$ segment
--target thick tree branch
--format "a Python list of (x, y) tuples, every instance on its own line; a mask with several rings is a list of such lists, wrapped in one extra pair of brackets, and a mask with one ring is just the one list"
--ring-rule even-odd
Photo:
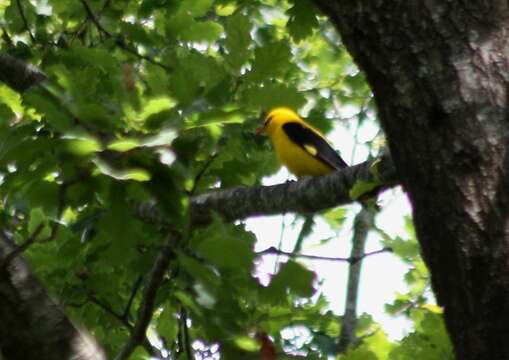
[(383, 156), (377, 165), (378, 177), (372, 174), (371, 167), (376, 160), (371, 160), (322, 177), (314, 177), (306, 178), (296, 182), (292, 182), (271, 186), (247, 187), (239, 187), (201, 194), (192, 198), (191, 205), (191, 212), (193, 224), (200, 225), (210, 221), (212, 214), (217, 214), (227, 221), (233, 221), (253, 216), (270, 215), (291, 212), (306, 214), (321, 211), (333, 207), (347, 204), (353, 202), (350, 196), (350, 191), (355, 184), (361, 183), (379, 183), (381, 188), (388, 188), (397, 185), (397, 176), (390, 156)]
[(0, 53), (0, 81), (3, 82), (16, 91), (23, 92), (32, 86), (36, 85), (40, 82), (46, 79), (46, 76), (37, 68), (23, 61), (17, 59), (5, 53)]
[[(62, 310), (48, 295), (39, 281), (32, 273), (25, 261), (19, 256), (13, 258), (6, 267), (0, 270), (0, 318), (2, 322), (0, 329), (0, 354), (8, 360), (37, 359), (66, 359), (101, 360), (106, 358), (102, 350), (91, 336), (71, 323)], [(16, 247), (10, 238), (9, 233), (2, 229), (0, 233), (0, 258), (12, 253)]]

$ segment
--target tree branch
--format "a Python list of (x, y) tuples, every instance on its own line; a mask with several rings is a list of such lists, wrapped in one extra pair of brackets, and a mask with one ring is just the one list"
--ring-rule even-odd
[[(89, 300), (96, 305), (109, 314), (117, 320), (132, 332), (134, 328), (132, 324), (128, 320), (128, 319), (121, 314), (117, 313), (108, 303), (103, 302), (94, 296), (89, 296)], [(146, 336), (142, 341), (142, 345), (147, 352), (149, 354), (154, 357), (158, 358), (162, 358), (161, 351), (152, 345)]]
[(146, 330), (152, 318), (154, 307), (155, 307), (157, 291), (161, 285), (171, 259), (174, 255), (173, 249), (176, 247), (177, 235), (169, 233), (164, 244), (155, 261), (148, 278), (148, 282), (143, 292), (142, 302), (139, 309), (136, 323), (129, 339), (120, 353), (116, 358), (118, 360), (127, 360), (138, 345), (140, 345), (145, 337)]
[(26, 17), (21, 3), (20, 0), (16, 0), (16, 2), (20, 16), (24, 25), (25, 29), (28, 33), (30, 37), (30, 39), (34, 42), (36, 42), (36, 40), (30, 29), (28, 22)]
[(347, 262), (352, 264), (356, 264), (360, 262), (364, 258), (386, 252), (392, 252), (392, 249), (387, 247), (371, 252), (361, 254), (357, 255), (353, 255), (350, 257), (331, 257), (310, 255), (300, 254), (292, 252), (286, 252), (278, 249), (274, 247), (270, 247), (266, 249), (256, 253), (256, 255), (270, 255), (268, 254), (286, 256), (292, 258), (300, 258), (312, 260), (330, 261), (341, 262)]
[(112, 37), (116, 38), (115, 44), (123, 50), (132, 54), (140, 59), (141, 59), (158, 66), (166, 70), (170, 70), (170, 67), (153, 59), (153, 58), (138, 53), (136, 49), (129, 47), (121, 36), (116, 36), (103, 27), (98, 18), (94, 13), (87, 0), (80, 0), (84, 8), (88, 18), (94, 23), (100, 32), (111, 38)]
[(27, 249), (31, 245), (35, 242), (38, 236), (44, 227), (44, 223), (40, 223), (34, 230), (30, 236), (18, 246), (14, 248), (14, 249), (3, 258), (0, 258), (0, 271), (3, 271), (15, 257)]
[(211, 219), (213, 213), (217, 214), (227, 221), (231, 221), (243, 219), (253, 216), (270, 215), (290, 212), (306, 214), (318, 212), (333, 207), (347, 204), (353, 202), (350, 196), (350, 191), (356, 183), (379, 183), (381, 188), (389, 188), (397, 185), (397, 178), (395, 169), (390, 156), (384, 155), (377, 166), (379, 176), (374, 176), (370, 168), (376, 160), (370, 160), (365, 162), (325, 176), (308, 178), (295, 182), (289, 182), (272, 186), (244, 187), (238, 187), (210, 192), (193, 197), (191, 201), (191, 212), (192, 222), (196, 225), (207, 224)]
[(46, 75), (42, 73), (39, 69), (23, 61), (17, 59), (5, 53), (0, 53), (0, 81), (3, 82), (16, 91), (23, 92), (32, 86), (36, 85), (40, 82), (46, 79)]
[(362, 263), (361, 259), (372, 253), (365, 253), (365, 245), (369, 231), (373, 226), (376, 210), (363, 207), (356, 217), (354, 223), (354, 229), (352, 241), (352, 246), (350, 258), (358, 259), (358, 261), (352, 262), (349, 267), (346, 298), (345, 303), (345, 310), (342, 317), (341, 328), (341, 332), (339, 338), (338, 349), (339, 353), (345, 353), (350, 345), (356, 343), (357, 313), (358, 293)]

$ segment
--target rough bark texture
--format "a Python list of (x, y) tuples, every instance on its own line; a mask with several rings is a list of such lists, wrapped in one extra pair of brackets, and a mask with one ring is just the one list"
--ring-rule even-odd
[(431, 271), (433, 285), (439, 304), (445, 307), (445, 317), (458, 359), (509, 359), (509, 236), (509, 172), (508, 149), (509, 11), (507, 1), (455, 0), (442, 1), (430, 0), (313, 0), (335, 24), (351, 54), (366, 74), (375, 96), (381, 120), (399, 176), (412, 202), (416, 229), (425, 260)]
[[(191, 215), (194, 225), (202, 225), (210, 221), (212, 214), (217, 214), (229, 221), (247, 218), (252, 216), (269, 215), (293, 212), (305, 214), (318, 212), (332, 207), (344, 205), (352, 202), (350, 191), (359, 183), (374, 184), (378, 190), (395, 186), (398, 182), (392, 161), (389, 156), (384, 156), (378, 160), (370, 160), (321, 177), (307, 177), (299, 181), (294, 181), (271, 186), (245, 187), (239, 187), (212, 192), (196, 196), (191, 199)], [(377, 175), (373, 175), (373, 168), (376, 168)], [(372, 166), (375, 161), (376, 165)]]
[[(19, 256), (14, 258), (4, 267), (0, 271), (0, 357), (10, 360), (42, 359), (53, 360), (69, 359), (84, 360), (102, 360), (106, 358), (102, 350), (91, 336), (74, 325), (66, 316), (62, 310), (48, 295), (45, 289), (35, 277), (23, 259)], [(8, 233), (0, 229), (0, 259), (4, 258), (14, 250), (15, 246), (11, 241)]]
[(21, 92), (38, 83), (46, 79), (46, 76), (41, 71), (34, 67), (5, 53), (0, 53), (0, 81), (6, 84), (15, 90)]
[[(321, 177), (307, 177), (297, 181), (292, 181), (277, 185), (250, 187), (242, 186), (204, 193), (191, 197), (191, 218), (193, 226), (201, 226), (209, 223), (214, 213), (227, 221), (241, 220), (249, 217), (293, 212), (304, 214), (310, 214), (325, 210), (329, 208), (352, 203), (350, 190), (359, 184), (369, 184), (375, 186), (375, 190), (368, 192), (359, 198), (363, 199), (367, 195), (393, 187), (399, 184), (391, 157), (385, 155), (378, 159), (367, 161)], [(165, 224), (166, 220), (160, 210), (158, 202), (153, 201), (132, 204), (137, 216), (145, 221), (157, 224)]]

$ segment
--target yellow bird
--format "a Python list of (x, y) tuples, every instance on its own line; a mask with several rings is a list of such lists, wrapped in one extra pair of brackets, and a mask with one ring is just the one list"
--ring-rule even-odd
[(266, 117), (263, 126), (257, 129), (257, 133), (263, 133), (268, 135), (271, 139), (276, 153), (281, 163), (287, 167), (289, 171), (298, 177), (307, 176), (315, 176), (324, 175), (336, 170), (349, 166), (329, 144), (322, 133), (307, 123), (295, 112), (289, 108), (279, 107), (270, 111)]

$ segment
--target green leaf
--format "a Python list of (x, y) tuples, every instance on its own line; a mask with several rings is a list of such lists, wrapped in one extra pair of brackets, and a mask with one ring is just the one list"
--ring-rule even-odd
[(100, 173), (111, 177), (117, 180), (131, 180), (143, 182), (151, 180), (151, 175), (146, 169), (139, 168), (116, 169), (111, 166), (105, 162), (97, 158), (93, 160), (95, 164)]
[(190, 23), (190, 26), (185, 29), (181, 30), (180, 35), (181, 40), (185, 41), (194, 42), (207, 42), (211, 43), (219, 39), (224, 30), (221, 24), (213, 21), (202, 21)]
[(125, 152), (133, 149), (140, 146), (140, 142), (136, 139), (121, 139), (112, 142), (106, 147), (110, 150), (121, 152)]
[(14, 113), (8, 105), (0, 103), (0, 124), (4, 124), (8, 123), (14, 119), (15, 118), (15, 114)]
[(43, 116), (52, 127), (60, 132), (65, 132), (70, 128), (72, 123), (70, 117), (66, 111), (62, 109), (60, 104), (56, 104), (53, 99), (50, 98), (39, 89), (29, 89), (25, 94), (23, 102), (25, 106), (32, 107), (41, 115)]
[(332, 210), (330, 210), (324, 213), (324, 218), (329, 224), (333, 229), (340, 229), (343, 225), (347, 217), (348, 210), (343, 207), (339, 207), (341, 208), (336, 208)]
[(247, 336), (237, 336), (234, 338), (234, 342), (240, 349), (251, 352), (259, 351), (260, 347), (260, 343), (258, 341)]
[(254, 257), (253, 248), (254, 240), (252, 234), (248, 233), (241, 228), (228, 224), (223, 224), (220, 220), (216, 219), (205, 231), (197, 233), (194, 241), (198, 242), (196, 249), (203, 257), (211, 263), (220, 268), (246, 271), (250, 271)]
[(252, 25), (251, 24), (248, 17), (239, 12), (232, 16), (228, 17), (225, 27), (226, 34), (225, 47), (228, 52), (226, 60), (233, 69), (238, 72), (243, 65), (246, 64), (249, 59), (251, 52), (249, 49), (249, 45), (251, 41), (251, 37), (250, 33)]
[(23, 109), (21, 100), (21, 96), (16, 92), (4, 84), (0, 84), (0, 102), (6, 104), (12, 111), (17, 113), (21, 113)]
[(151, 116), (173, 108), (176, 104), (175, 100), (171, 98), (166, 96), (155, 98), (150, 99), (143, 107), (143, 111), (139, 116), (139, 121), (144, 121)]
[(28, 226), (28, 230), (29, 234), (33, 234), (38, 227), (42, 225), (43, 227), (42, 231), (40, 231), (37, 237), (39, 239), (48, 237), (51, 233), (51, 229), (48, 225), (48, 219), (46, 215), (43, 210), (44, 209), (38, 208), (33, 208), (31, 212), (30, 211), (30, 216)]
[(359, 199), (362, 195), (366, 194), (375, 189), (381, 185), (377, 182), (373, 182), (357, 180), (349, 191), (349, 195), (352, 200), (356, 200)]
[(255, 59), (252, 66), (252, 70), (249, 74), (250, 80), (254, 82), (260, 82), (268, 80), (277, 76), (283, 73), (289, 65), (291, 53), (290, 48), (287, 42), (279, 41), (281, 42), (273, 42), (261, 47), (255, 48)]
[(178, 333), (178, 323), (177, 319), (174, 314), (175, 310), (168, 304), (166, 304), (163, 311), (157, 320), (157, 326), (156, 328), (158, 333), (165, 338), (166, 341), (171, 342), (175, 339)]
[(182, 0), (179, 9), (179, 13), (183, 13), (193, 17), (199, 17), (204, 16), (211, 7), (215, 0)]
[(99, 152), (103, 149), (101, 145), (94, 137), (86, 134), (69, 134), (62, 137), (65, 141), (66, 147), (68, 151), (72, 153), (77, 155), (84, 156)]
[(290, 34), (295, 41), (299, 42), (312, 34), (314, 29), (318, 27), (317, 12), (310, 0), (292, 0), (293, 6), (286, 11), (289, 18), (287, 25)]
[(249, 107), (257, 110), (261, 109), (266, 110), (279, 106), (285, 106), (296, 109), (302, 107), (306, 102), (304, 95), (296, 89), (280, 83), (271, 83), (261, 86), (248, 88), (243, 94), (244, 101)]
[(308, 297), (312, 296), (315, 290), (313, 287), (313, 282), (315, 277), (314, 273), (295, 261), (291, 260), (282, 265), (279, 271), (272, 279), (267, 289), (266, 293), (272, 301), (274, 303), (283, 303), (287, 298), (287, 293), (295, 295), (299, 297)]

